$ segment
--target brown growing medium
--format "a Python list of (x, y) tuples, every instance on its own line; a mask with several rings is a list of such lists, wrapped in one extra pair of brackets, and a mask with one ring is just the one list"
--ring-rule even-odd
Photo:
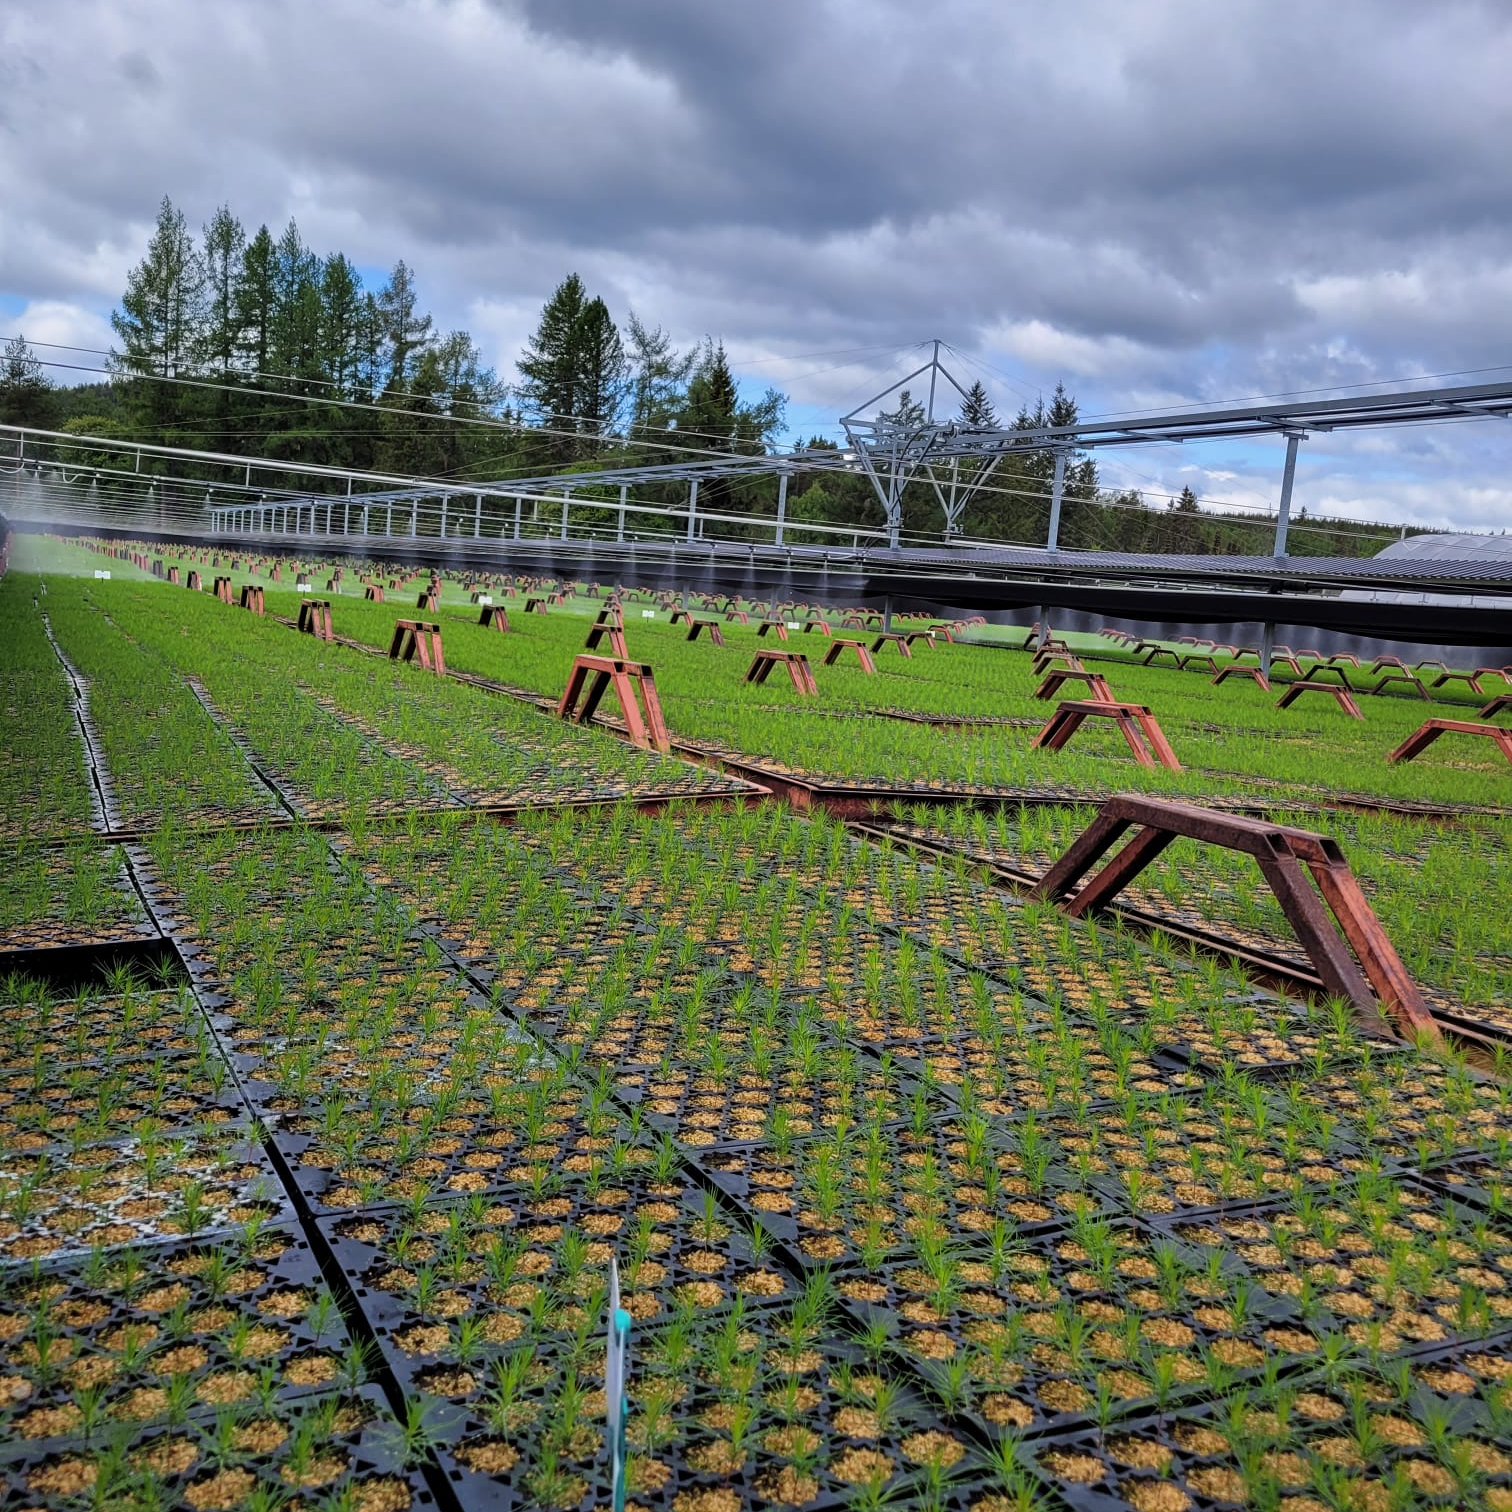
[(256, 1484), (255, 1477), (248, 1471), (240, 1469), (226, 1469), (208, 1478), (191, 1483), (183, 1492), (184, 1499), (197, 1512), (232, 1512), (244, 1503)]
[(850, 1485), (865, 1485), (886, 1480), (893, 1474), (896, 1468), (894, 1461), (881, 1451), (864, 1448), (846, 1448), (834, 1457), (830, 1466), (832, 1474), (843, 1483)]

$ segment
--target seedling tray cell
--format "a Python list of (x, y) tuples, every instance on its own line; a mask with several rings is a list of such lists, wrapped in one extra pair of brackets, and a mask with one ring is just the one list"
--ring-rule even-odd
[[(637, 1331), (628, 1388), (629, 1505), (637, 1508), (786, 1506), (808, 1512), (852, 1504), (865, 1491), (906, 1505), (932, 1465), (945, 1474), (967, 1460), (970, 1443), (939, 1424), (933, 1406), (833, 1334), (825, 1318), (799, 1321), (795, 1310), (768, 1307), (693, 1320), (685, 1329)], [(602, 1421), (604, 1349), (598, 1338), (585, 1347), (544, 1341), (504, 1359), (486, 1397), (433, 1419), (447, 1443), (440, 1458), (465, 1507), (541, 1505), (590, 1506), (603, 1494), (609, 1468)]]
[(10, 1385), (0, 1405), (0, 1443), (30, 1456), (54, 1441), (105, 1443), (122, 1431), (187, 1412), (205, 1416), (230, 1405), (277, 1401), (329, 1388), (351, 1368), (350, 1339), (306, 1242), (289, 1226), (234, 1230), (203, 1239), (116, 1250), (85, 1261), (0, 1272), (0, 1365)]
[(1412, 1363), (1410, 1370), (1378, 1373), (1362, 1367), (1325, 1376), (1293, 1376), (1213, 1406), (1186, 1406), (1166, 1414), (1030, 1442), (1021, 1452), (1032, 1472), (1078, 1512), (1115, 1512), (1179, 1506), (1197, 1512), (1233, 1512), (1253, 1506), (1325, 1507), (1324, 1495), (1347, 1507), (1410, 1505), (1415, 1508), (1494, 1509), (1512, 1499), (1512, 1459), (1497, 1425), (1505, 1420), (1505, 1406), (1491, 1407), (1505, 1392), (1507, 1356), (1473, 1348)]
[(372, 1509), (376, 1512), (419, 1512), (437, 1505), (422, 1473), (404, 1466), (403, 1434), (376, 1387), (315, 1397), (229, 1406), (213, 1417), (191, 1416), (182, 1422), (124, 1432), (114, 1442), (97, 1446), (76, 1444), (8, 1459), (0, 1467), (0, 1503), (63, 1512), (86, 1508), (168, 1505), (196, 1508), (288, 1504), (288, 1497), (320, 1497), (319, 1505)]
[(429, 1394), (454, 1400), (469, 1396), (485, 1372), (472, 1368), (529, 1338), (600, 1334), (609, 1258), (618, 1254), (624, 1303), (639, 1327), (651, 1327), (679, 1314), (723, 1314), (740, 1302), (762, 1305), (796, 1296), (795, 1283), (769, 1258), (758, 1255), (729, 1211), (687, 1181), (675, 1177), (611, 1179), (592, 1191), (582, 1183), (547, 1184), (539, 1194), (518, 1187), (456, 1203), (439, 1203), (407, 1212), (367, 1212), (318, 1221), (395, 1375), (410, 1389), (433, 1387), (455, 1366), (474, 1383), (459, 1391), (434, 1389)]
[(288, 1214), (283, 1189), (260, 1146), (245, 1139), (245, 1132), (234, 1128), (224, 1132), (162, 1135), (88, 1147), (78, 1151), (48, 1149), (0, 1156), (0, 1265), (28, 1264), (121, 1245), (180, 1237), (189, 1225), (203, 1234), (255, 1220), (275, 1221)]

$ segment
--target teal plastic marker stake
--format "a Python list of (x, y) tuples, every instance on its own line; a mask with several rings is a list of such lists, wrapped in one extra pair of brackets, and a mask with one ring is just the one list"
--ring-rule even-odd
[(611, 1256), (608, 1308), (608, 1338), (606, 1368), (606, 1426), (611, 1452), (612, 1495), (614, 1512), (624, 1512), (626, 1497), (628, 1403), (625, 1394), (629, 1357), (630, 1314), (620, 1306), (620, 1295), (616, 1260)]

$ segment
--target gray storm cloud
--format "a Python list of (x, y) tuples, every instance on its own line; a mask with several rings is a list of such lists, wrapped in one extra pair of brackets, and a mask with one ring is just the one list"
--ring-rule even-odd
[[(936, 333), (1040, 389), (1063, 377), (1111, 411), (1157, 394), (1205, 400), (1512, 362), (1512, 167), (1504, 147), (1512, 122), (1512, 10), (1496, 0), (1179, 3), (1100, 0), (1035, 9), (982, 0), (706, 4), (706, 0), (217, 0), (9, 0), (0, 12), (0, 288), (12, 308), (75, 309), (80, 330), (98, 327), (141, 249), (164, 192), (198, 225), (223, 201), (252, 224), (297, 216), (309, 242), (379, 267), (405, 256), (442, 325), (472, 325), (507, 373), (532, 312), (566, 270), (577, 268), (622, 317), (629, 304), (686, 340), (713, 331), (737, 353), (795, 354), (793, 366), (761, 372), (822, 410), (832, 387), (788, 381), (813, 366), (796, 355), (851, 346), (901, 347)], [(1490, 448), (1450, 441), (1465, 466), (1503, 469)]]

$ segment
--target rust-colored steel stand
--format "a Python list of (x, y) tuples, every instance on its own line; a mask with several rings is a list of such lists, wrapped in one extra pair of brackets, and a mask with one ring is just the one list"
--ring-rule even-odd
[(214, 594), (217, 599), (230, 606), (234, 603), (232, 586), (232, 579), (228, 576), (217, 576), (214, 581)]
[(446, 675), (441, 636), (442, 628), (440, 624), (409, 620), (397, 620), (389, 651), (389, 659), (406, 661), (418, 660), (421, 667), (442, 676)]
[(827, 666), (836, 664), (846, 649), (853, 649), (862, 670), (868, 674), (874, 675), (876, 671), (875, 663), (865, 644), (859, 640), (833, 637), (831, 645), (827, 649), (822, 663)]
[(1413, 760), (1442, 735), (1450, 733), (1471, 735), (1490, 739), (1508, 760), (1512, 763), (1512, 730), (1491, 724), (1439, 718), (1430, 718), (1386, 757), (1389, 763), (1407, 762)]
[(319, 639), (329, 642), (334, 641), (331, 604), (328, 600), (306, 599), (301, 601), (297, 624), (298, 632), (310, 634)]
[(643, 749), (654, 749), (669, 755), (671, 747), (650, 666), (621, 659), (581, 654), (575, 658), (566, 688), (557, 708), (558, 716), (583, 725), (591, 722), (605, 693), (612, 687), (619, 702), (630, 742)]
[(1429, 686), (1434, 689), (1445, 686), (1452, 681), (1464, 681), (1476, 695), (1485, 695), (1480, 679), (1485, 676), (1497, 676), (1507, 680), (1501, 668), (1482, 666), (1471, 671), (1450, 669), (1442, 672)]
[(502, 605), (483, 605), (480, 612), (479, 625), (488, 628), (492, 628), (501, 633), (509, 632), (509, 623), (506, 608)]
[(725, 641), (718, 622), (709, 618), (696, 618), (689, 615), (688, 620), (689, 627), (685, 640), (695, 641), (702, 631), (707, 631), (711, 642), (718, 647), (725, 647)]
[(1061, 703), (1044, 728), (1036, 736), (1030, 747), (1054, 750), (1062, 749), (1088, 717), (1113, 718), (1136, 760), (1143, 766), (1162, 765), (1172, 770), (1181, 771), (1181, 765), (1154, 716), (1146, 706), (1110, 700), (1070, 700)]
[(203, 584), (201, 575), (198, 570), (191, 570), (188, 575), (187, 586), (191, 591), (202, 591)]
[(1478, 717), (1482, 720), (1488, 720), (1507, 710), (1512, 709), (1512, 694), (1501, 694), (1494, 697), (1478, 710)]
[(602, 610), (589, 630), (585, 642), (585, 649), (595, 651), (606, 638), (612, 655), (622, 660), (629, 659), (622, 620)]
[(1197, 669), (1215, 673), (1219, 670), (1212, 653), (1197, 651), (1178, 656), (1177, 664), (1178, 670)]
[(878, 634), (870, 649), (874, 655), (887, 645), (892, 644), (905, 659), (912, 659), (912, 654), (907, 637), (900, 633), (894, 632), (883, 632)]
[(769, 630), (774, 630), (779, 640), (785, 642), (789, 639), (785, 622), (778, 620), (763, 620), (759, 626), (757, 632), (758, 638), (764, 638)]
[[(1364, 719), (1363, 715), (1348, 689), (1314, 681), (1310, 676), (1290, 684), (1277, 703), (1278, 709), (1286, 709), (1305, 692), (1320, 692), (1333, 696), (1343, 712), (1355, 719)], [(1313, 671), (1321, 670), (1315, 667)]]
[(807, 634), (816, 629), (820, 631), (825, 638), (832, 638), (832, 630), (828, 622), (821, 618), (814, 618), (806, 621), (803, 626), (803, 633)]
[(385, 588), (379, 584), (369, 584), (365, 590), (364, 596), (365, 600), (380, 603), (385, 601)]
[[(1097, 817), (1032, 889), (1033, 896), (1062, 904), (1075, 917), (1105, 907), (1177, 837), (1186, 837), (1253, 855), (1328, 991), (1351, 1002), (1367, 1030), (1386, 1031), (1380, 1009), (1392, 1016), (1405, 1036), (1441, 1040), (1439, 1029), (1355, 879), (1338, 844), (1328, 836), (1188, 804), (1134, 795), (1119, 795), (1104, 802)], [(1124, 848), (1073, 896), (1076, 886), (1132, 827), (1137, 832)], [(1316, 881), (1322, 900), (1311, 890), (1303, 867)], [(1331, 926), (1324, 902), (1339, 928)]]
[(262, 585), (243, 585), (240, 596), (240, 607), (250, 610), (254, 614), (260, 615), (264, 614), (264, 591)]
[(1085, 683), (1092, 700), (1111, 703), (1116, 701), (1109, 684), (1101, 674), (1089, 672), (1079, 667), (1053, 667), (1032, 695), (1038, 700), (1048, 700), (1054, 697), (1067, 682), (1077, 681)]
[(1248, 678), (1264, 691), (1270, 691), (1270, 684), (1260, 666), (1249, 667), (1231, 663), (1217, 671), (1210, 680), (1215, 685), (1220, 684), (1232, 677)]
[(1066, 650), (1055, 650), (1045, 646), (1034, 654), (1031, 665), (1031, 673), (1036, 676), (1041, 676), (1047, 671), (1062, 666), (1073, 672), (1084, 672), (1084, 665), (1080, 658)]
[(806, 655), (794, 652), (781, 652), (763, 649), (757, 651), (744, 679), (748, 683), (764, 683), (774, 666), (785, 666), (794, 688), (801, 694), (808, 695), (817, 694), (817, 686)]
[(1428, 691), (1413, 673), (1400, 665), (1396, 666), (1386, 665), (1381, 670), (1378, 681), (1372, 692), (1378, 694), (1383, 693), (1387, 685), (1394, 682), (1403, 682), (1410, 686), (1422, 700), (1431, 701)]
[(527, 597), (525, 605), (525, 613), (533, 613), (546, 614), (548, 609), (546, 600), (540, 597)]

